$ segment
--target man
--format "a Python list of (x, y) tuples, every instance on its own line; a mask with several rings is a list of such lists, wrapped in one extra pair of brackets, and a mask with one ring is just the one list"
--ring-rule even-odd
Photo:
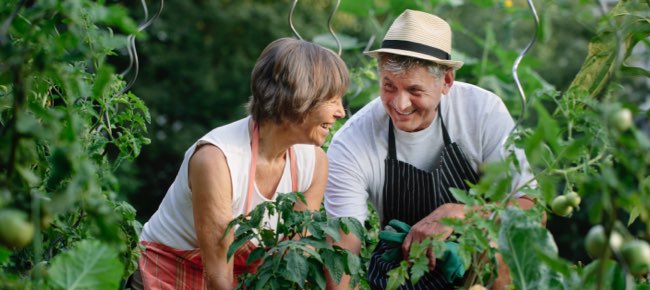
[[(378, 59), (381, 97), (372, 101), (354, 115), (335, 135), (328, 150), (329, 172), (325, 195), (325, 207), (329, 215), (336, 217), (354, 217), (363, 222), (368, 216), (367, 203), (369, 199), (376, 208), (383, 228), (391, 219), (398, 219), (412, 226), (401, 247), (405, 255), (413, 242), (420, 241), (433, 234), (438, 234), (446, 239), (454, 230), (441, 224), (440, 219), (447, 217), (463, 218), (465, 213), (464, 205), (457, 202), (449, 191), (450, 187), (468, 189), (465, 181), (478, 182), (478, 167), (484, 163), (503, 159), (503, 142), (514, 126), (512, 118), (500, 98), (492, 93), (473, 85), (454, 81), (454, 70), (462, 67), (462, 62), (450, 59), (452, 34), (449, 25), (437, 16), (407, 9), (391, 25), (379, 49), (366, 53)], [(374, 252), (368, 272), (368, 281), (373, 288), (382, 289), (386, 286), (387, 272), (398, 263), (390, 263), (377, 258), (383, 249), (381, 243)], [(437, 268), (420, 279), (419, 289), (447, 289), (453, 287), (443, 279)], [(528, 164), (522, 152), (518, 152), (522, 172), (515, 175), (513, 186), (517, 187), (532, 179), (527, 170)], [(360, 253), (361, 241), (352, 235), (343, 235), (339, 245), (355, 253)], [(518, 198), (519, 204), (525, 208), (532, 206), (530, 199)], [(435, 255), (429, 252), (430, 267), (435, 268)], [(345, 277), (338, 287), (345, 289), (349, 283)], [(412, 289), (413, 285), (408, 284), (403, 288)]]

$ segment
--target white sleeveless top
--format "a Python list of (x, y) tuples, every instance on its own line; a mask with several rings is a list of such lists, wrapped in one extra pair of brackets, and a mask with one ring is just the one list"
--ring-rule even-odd
[[(198, 248), (197, 238), (194, 223), (191, 193), (189, 186), (188, 171), (189, 161), (198, 145), (211, 144), (218, 147), (225, 155), (230, 173), (232, 188), (232, 210), (234, 219), (245, 211), (247, 187), (249, 179), (249, 171), (251, 163), (251, 143), (248, 126), (251, 117), (247, 117), (230, 124), (216, 128), (201, 138), (186, 151), (179, 171), (158, 209), (144, 226), (139, 240), (158, 242), (177, 249), (186, 250)], [(315, 165), (315, 153), (316, 147), (312, 145), (299, 144), (293, 146), (295, 154), (298, 184), (298, 191), (305, 192), (311, 184)], [(287, 193), (292, 191), (290, 164), (287, 159), (284, 171), (276, 191), (280, 193)], [(251, 209), (264, 201), (268, 201), (256, 187), (252, 195)], [(275, 219), (266, 217), (265, 221), (269, 227), (276, 228)], [(271, 200), (275, 200), (276, 194)]]

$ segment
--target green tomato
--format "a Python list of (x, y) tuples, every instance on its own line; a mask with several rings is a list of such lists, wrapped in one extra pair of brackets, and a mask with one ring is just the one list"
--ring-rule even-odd
[(560, 216), (564, 217), (568, 216), (572, 213), (573, 209), (566, 196), (562, 195), (560, 195), (555, 198), (551, 203), (551, 208), (554, 213)]
[(626, 108), (624, 108), (619, 110), (612, 115), (610, 120), (611, 124), (615, 126), (615, 128), (622, 132), (627, 130), (632, 126), (633, 122), (633, 118), (632, 114), (630, 110)]
[(22, 211), (14, 209), (1, 209), (0, 212), (0, 235), (0, 244), (10, 248), (22, 248), (29, 244), (32, 240), (34, 233), (34, 227), (32, 223), (27, 220), (27, 215)]
[(596, 259), (601, 257), (604, 252), (606, 248), (606, 241), (604, 229), (602, 225), (594, 225), (589, 231), (586, 237), (585, 242), (585, 247), (588, 254), (592, 259)]
[(631, 240), (624, 243), (621, 249), (621, 253), (625, 262), (629, 268), (631, 273), (639, 275), (647, 273), (650, 266), (650, 246), (646, 241), (640, 240)]
[(610, 246), (613, 251), (618, 252), (621, 248), (621, 247), (624, 242), (622, 235), (615, 231), (611, 231), (613, 232), (610, 235), (609, 244)]
[(578, 207), (579, 206), (581, 202), (581, 198), (576, 191), (572, 191), (566, 194), (565, 195), (567, 199), (569, 204), (574, 207)]
[(596, 225), (591, 228), (586, 237), (585, 242), (585, 247), (590, 257), (594, 259), (601, 258), (601, 257), (605, 251), (608, 245), (613, 251), (618, 252), (620, 249), (624, 241), (622, 235), (615, 231), (611, 232), (609, 240), (609, 243), (606, 243), (605, 231), (602, 225)]
[(32, 270), (31, 268), (31, 272), (32, 278), (42, 278), (48, 276), (48, 262), (46, 261), (42, 261), (33, 266)]

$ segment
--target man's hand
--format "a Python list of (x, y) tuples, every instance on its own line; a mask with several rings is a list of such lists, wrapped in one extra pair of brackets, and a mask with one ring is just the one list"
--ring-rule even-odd
[[(465, 205), (456, 203), (446, 203), (437, 208), (430, 214), (412, 226), (410, 231), (405, 238), (402, 247), (403, 259), (408, 260), (411, 244), (415, 242), (421, 242), (428, 237), (435, 235), (445, 241), (450, 236), (453, 231), (452, 227), (445, 226), (439, 221), (444, 218), (457, 218), (461, 219), (465, 217)], [(431, 271), (435, 268), (436, 260), (435, 254), (430, 248), (427, 252), (429, 259), (429, 265)]]

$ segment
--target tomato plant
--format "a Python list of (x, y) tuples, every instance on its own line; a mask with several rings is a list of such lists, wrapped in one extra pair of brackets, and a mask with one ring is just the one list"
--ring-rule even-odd
[[(326, 268), (334, 280), (339, 281), (344, 273), (351, 276), (351, 287), (359, 283), (361, 271), (361, 261), (359, 257), (337, 246), (333, 246), (326, 242), (326, 237), (336, 241), (340, 241), (340, 231), (353, 234), (363, 241), (363, 226), (354, 218), (328, 218), (324, 211), (296, 211), (292, 209), (296, 202), (306, 203), (303, 193), (296, 193), (279, 194), (276, 200), (262, 203), (253, 209), (248, 216), (241, 215), (230, 223), (226, 233), (236, 227), (234, 241), (227, 252), (230, 259), (239, 247), (251, 240), (256, 241), (258, 247), (252, 251), (248, 259), (249, 265), (261, 258), (261, 264), (255, 273), (242, 275), (237, 289), (248, 289), (252, 287), (256, 289), (324, 289), (326, 281), (324, 272)], [(278, 226), (275, 230), (263, 224), (263, 216), (277, 214)]]
[(3, 25), (0, 31), (0, 182), (0, 288), (59, 289), (117, 289), (124, 278), (134, 270), (137, 255), (140, 224), (135, 219), (135, 209), (118, 198), (119, 186), (113, 173), (123, 160), (131, 159), (139, 154), (141, 146), (150, 142), (144, 135), (149, 118), (148, 109), (138, 97), (126, 90), (126, 81), (106, 59), (129, 44), (127, 35), (136, 35), (138, 27), (121, 5), (90, 1), (44, 1), (3, 1), (0, 10)]

